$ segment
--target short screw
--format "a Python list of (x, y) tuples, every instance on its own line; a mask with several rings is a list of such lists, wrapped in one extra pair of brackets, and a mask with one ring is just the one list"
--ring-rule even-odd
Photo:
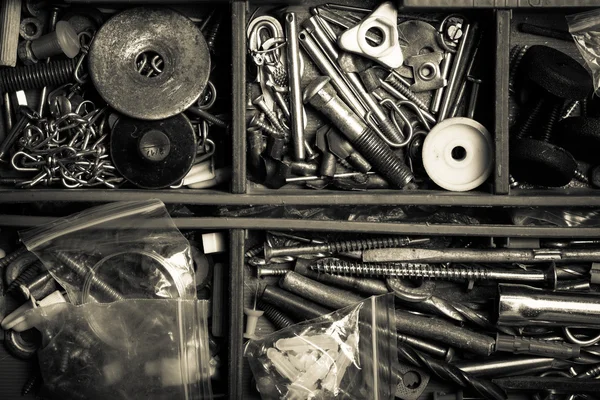
[(34, 372), (36, 373), (31, 374), (23, 386), (21, 394), (24, 396), (30, 393), (34, 388), (41, 380), (41, 375), (39, 371)]
[(274, 111), (270, 110), (265, 101), (263, 95), (259, 95), (255, 100), (253, 100), (252, 104), (259, 108), (267, 117), (274, 127), (281, 132), (285, 131), (285, 128), (281, 124), (277, 116)]
[(254, 115), (249, 123), (249, 128), (253, 128), (257, 127), (271, 135), (276, 138), (285, 138), (286, 134), (282, 131), (277, 129), (270, 126), (261, 118), (256, 115)]
[(590, 182), (587, 176), (581, 170), (577, 169), (575, 172), (574, 178), (580, 181), (581, 182), (589, 184)]
[(280, 268), (271, 268), (257, 267), (257, 278), (261, 278), (269, 276), (282, 276), (286, 274), (286, 273), (290, 271), (290, 269)]
[(288, 327), (294, 325), (294, 323), (289, 317), (279, 310), (261, 300), (259, 300), (257, 304), (259, 308), (264, 311), (264, 315), (272, 322), (275, 327), (279, 329), (283, 329)]
[(257, 256), (261, 253), (263, 252), (264, 246), (262, 245), (258, 245), (254, 247), (245, 252), (245, 258), (252, 258)]
[(324, 253), (329, 254), (368, 250), (371, 249), (381, 249), (405, 246), (411, 244), (420, 243), (424, 241), (429, 241), (429, 239), (421, 239), (413, 240), (407, 237), (388, 237), (384, 238), (372, 238), (322, 243), (303, 245), (275, 248), (267, 242), (264, 247), (265, 257), (267, 261), (274, 257)]
[(318, 261), (310, 267), (313, 271), (336, 274), (345, 274), (367, 276), (385, 276), (413, 278), (424, 278), (474, 281), (499, 280), (515, 282), (543, 282), (552, 288), (556, 283), (556, 267), (552, 266), (546, 271), (529, 270), (516, 272), (509, 270), (497, 268), (463, 267), (444, 267), (440, 265), (408, 263), (366, 263), (352, 262), (335, 259), (324, 259)]

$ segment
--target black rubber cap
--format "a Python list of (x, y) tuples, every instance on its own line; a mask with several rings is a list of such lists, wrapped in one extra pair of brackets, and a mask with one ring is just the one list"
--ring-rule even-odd
[(528, 50), (522, 60), (520, 70), (527, 78), (548, 92), (558, 97), (567, 99), (580, 100), (588, 96), (591, 92), (593, 88), (592, 78), (588, 72), (581, 64), (571, 57), (564, 53), (553, 48), (541, 45), (535, 45)]
[(510, 148), (510, 173), (519, 181), (524, 181), (536, 185), (551, 187), (559, 187), (568, 184), (573, 178), (577, 167), (577, 163), (571, 154), (564, 149), (555, 145), (535, 139), (521, 139), (514, 142)]
[(563, 120), (556, 125), (555, 135), (557, 144), (569, 151), (576, 159), (590, 163), (597, 164), (600, 153), (600, 118), (578, 117), (571, 117)]

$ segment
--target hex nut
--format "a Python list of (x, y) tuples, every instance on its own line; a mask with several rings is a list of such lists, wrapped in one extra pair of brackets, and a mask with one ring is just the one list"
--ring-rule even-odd
[(19, 32), (21, 37), (26, 40), (34, 40), (38, 38), (42, 35), (42, 22), (37, 18), (26, 18), (21, 21), (20, 28)]
[(24, 41), (19, 44), (17, 51), (18, 56), (21, 61), (26, 65), (30, 65), (37, 64), (38, 60), (33, 53), (31, 46), (32, 41)]

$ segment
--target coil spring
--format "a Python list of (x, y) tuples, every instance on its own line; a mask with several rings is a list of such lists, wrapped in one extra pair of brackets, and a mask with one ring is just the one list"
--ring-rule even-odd
[(52, 61), (49, 63), (40, 63), (28, 66), (13, 68), (7, 68), (0, 71), (0, 92), (15, 92), (21, 90), (25, 90), (39, 88), (46, 86), (60, 86), (73, 80), (77, 60), (64, 60)]

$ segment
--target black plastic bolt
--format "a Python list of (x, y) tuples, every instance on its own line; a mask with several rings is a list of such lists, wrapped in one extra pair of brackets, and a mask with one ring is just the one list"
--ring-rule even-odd
[(264, 315), (273, 323), (273, 325), (279, 329), (282, 329), (294, 325), (294, 323), (289, 317), (279, 310), (261, 300), (259, 300), (257, 304), (258, 308), (264, 311)]
[(59, 86), (72, 81), (76, 66), (77, 61), (72, 59), (61, 60), (21, 67), (11, 68), (7, 68), (0, 70), (0, 93), (10, 92), (11, 93), (19, 91), (40, 88), (47, 86)]

